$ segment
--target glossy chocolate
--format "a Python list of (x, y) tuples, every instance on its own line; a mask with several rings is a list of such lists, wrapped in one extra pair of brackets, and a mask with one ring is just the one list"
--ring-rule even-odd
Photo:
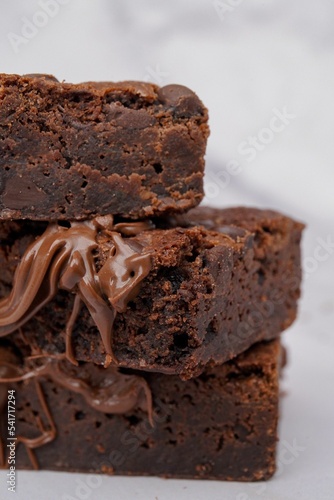
[[(17, 436), (17, 443), (22, 442), (26, 446), (33, 468), (38, 469), (38, 463), (34, 454), (33, 450), (54, 440), (57, 433), (53, 418), (45, 399), (39, 380), (47, 378), (63, 388), (82, 395), (88, 405), (99, 412), (110, 414), (123, 414), (137, 408), (147, 411), (149, 422), (153, 427), (152, 408), (152, 397), (150, 388), (145, 379), (138, 376), (120, 373), (115, 365), (104, 368), (94, 365), (90, 365), (90, 376), (84, 376), (80, 367), (75, 367), (65, 359), (65, 356), (45, 357), (37, 356), (25, 359), (23, 366), (19, 359), (9, 348), (0, 347), (0, 412), (4, 413), (7, 400), (7, 391), (10, 384), (34, 379), (40, 403), (49, 425), (47, 430), (40, 421), (36, 423), (41, 431), (41, 435), (35, 438), (27, 438), (23, 436)], [(1, 442), (1, 461), (4, 466), (3, 446)]]
[[(106, 367), (114, 358), (111, 346), (112, 329), (116, 313), (124, 311), (129, 300), (133, 299), (139, 291), (140, 283), (148, 274), (151, 268), (150, 254), (143, 252), (143, 246), (136, 241), (124, 239), (120, 233), (133, 236), (146, 229), (154, 227), (150, 222), (119, 223), (113, 226), (113, 216), (103, 216), (87, 222), (73, 222), (69, 228), (51, 223), (46, 230), (26, 251), (16, 270), (12, 290), (9, 296), (0, 301), (0, 336), (8, 335), (23, 325), (54, 297), (59, 289), (70, 291), (76, 294), (74, 307), (66, 326), (66, 356), (72, 363), (76, 364), (71, 347), (71, 336), (73, 327), (80, 308), (80, 300), (85, 303), (100, 333), (107, 354)], [(94, 258), (94, 251), (98, 246), (97, 237), (102, 235), (108, 242), (110, 253), (101, 269), (97, 273)]]

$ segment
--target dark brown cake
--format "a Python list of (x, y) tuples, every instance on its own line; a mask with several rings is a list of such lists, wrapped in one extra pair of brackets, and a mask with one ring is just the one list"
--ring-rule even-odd
[(196, 95), (186, 87), (173, 84), (163, 87), (141, 82), (100, 83), (92, 82), (77, 84), (62, 83), (47, 75), (30, 75), (22, 76), (1, 74), (0, 79), (0, 219), (69, 220), (82, 219), (108, 213), (134, 218), (186, 211), (199, 203), (203, 195), (203, 182), (204, 156), (208, 134), (207, 111)]
[[(35, 458), (41, 469), (129, 475), (157, 475), (171, 477), (248, 481), (268, 479), (275, 471), (276, 432), (278, 413), (278, 376), (280, 365), (280, 343), (276, 340), (268, 343), (261, 343), (224, 365), (206, 369), (200, 377), (187, 381), (181, 381), (179, 377), (153, 373), (141, 373), (151, 390), (153, 399), (153, 427), (149, 424), (147, 411), (135, 408), (122, 415), (106, 414), (91, 407), (83, 396), (67, 389), (46, 377), (40, 377), (18, 383), (0, 384), (16, 391), (16, 434), (18, 441), (16, 467), (20, 469), (31, 468)], [(72, 373), (96, 387), (100, 371), (107, 371), (90, 363), (85, 363), (76, 368), (72, 368)], [(27, 449), (21, 441), (30, 437), (30, 446), (42, 433), (44, 443), (34, 449), (31, 462)], [(7, 438), (6, 430), (2, 429), (2, 440)], [(36, 379), (42, 389), (42, 397), (39, 392)], [(44, 394), (46, 405), (41, 403)]]
[[(276, 212), (245, 208), (222, 210), (200, 208), (181, 220), (165, 222), (164, 227), (143, 231), (135, 236), (123, 238), (124, 244), (143, 248), (151, 258), (151, 267), (141, 285), (116, 316), (111, 336), (103, 343), (97, 327), (102, 313), (94, 317), (94, 307), (85, 300), (90, 312), (84, 305), (75, 321), (71, 343), (77, 360), (105, 363), (106, 349), (110, 344), (120, 366), (180, 375), (184, 379), (199, 375), (208, 364), (220, 364), (236, 356), (258, 341), (271, 339), (277, 336), (295, 320), (301, 275), (300, 264), (300, 241), (303, 225)], [(63, 353), (65, 349), (65, 333), (73, 307), (74, 294), (62, 289), (27, 322), (21, 321), (16, 314), (21, 305), (27, 303), (27, 295), (31, 287), (22, 270), (21, 281), (16, 280), (13, 298), (10, 300), (14, 272), (28, 246), (45, 228), (44, 223), (27, 222), (3, 222), (0, 226), (1, 247), (0, 252), (0, 298), (0, 335), (14, 339), (24, 352)], [(109, 256), (109, 235), (97, 234), (98, 244), (94, 280), (98, 278), (113, 259)], [(42, 300), (52, 287), (57, 288), (57, 278), (51, 255), (50, 266), (31, 306)], [(112, 304), (113, 296), (106, 291), (100, 292), (100, 303), (111, 313), (111, 307), (107, 306), (108, 298)], [(63, 276), (73, 268), (74, 251), (68, 250), (69, 260), (64, 264)], [(37, 261), (33, 281), (43, 266)], [(9, 321), (7, 313), (11, 306), (13, 319)], [(113, 290), (114, 295), (122, 298), (122, 292)], [(66, 241), (66, 229), (62, 226), (63, 233)], [(79, 294), (78, 289), (73, 286), (72, 291)], [(133, 275), (136, 281), (136, 272), (131, 268)], [(197, 222), (211, 227), (198, 226)]]

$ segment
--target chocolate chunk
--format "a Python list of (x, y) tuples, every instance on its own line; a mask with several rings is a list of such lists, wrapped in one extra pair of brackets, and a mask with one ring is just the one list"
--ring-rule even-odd
[(54, 82), (58, 82), (57, 78), (52, 75), (46, 74), (33, 73), (31, 74), (27, 74), (23, 75), (23, 78), (33, 79), (31, 78), (37, 79), (41, 79), (48, 80)]
[(164, 104), (173, 108), (175, 114), (180, 117), (189, 117), (193, 114), (203, 114), (203, 109), (201, 101), (198, 98), (196, 94), (186, 87), (179, 85), (172, 84), (166, 86), (159, 89), (158, 94), (160, 100)]

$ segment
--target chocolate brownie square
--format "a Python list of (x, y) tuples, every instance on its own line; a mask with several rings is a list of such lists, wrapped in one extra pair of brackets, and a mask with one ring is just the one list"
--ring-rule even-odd
[(245, 208), (216, 210), (201, 208), (177, 220), (156, 220), (155, 224), (115, 222), (107, 229), (103, 225), (107, 219), (97, 219), (89, 225), (85, 222), (67, 226), (54, 224), (47, 227), (42, 223), (22, 221), (0, 223), (1, 246), (0, 251), (0, 335), (13, 337), (18, 345), (28, 354), (31, 349), (47, 354), (67, 353), (72, 360), (90, 361), (101, 364), (114, 360), (118, 365), (127, 368), (177, 374), (186, 379), (199, 375), (208, 364), (221, 364), (243, 352), (256, 342), (275, 338), (292, 323), (296, 315), (301, 279), (300, 256), (300, 241), (303, 225), (277, 212)]
[[(21, 469), (39, 468), (49, 470), (130, 475), (155, 475), (167, 477), (246, 481), (269, 479), (275, 471), (279, 390), (278, 381), (281, 362), (280, 340), (256, 344), (245, 353), (222, 365), (208, 368), (199, 377), (183, 382), (178, 376), (143, 372), (134, 374), (128, 369), (122, 390), (116, 382), (115, 394), (128, 403), (131, 394), (135, 396), (123, 413), (116, 414), (104, 407), (111, 400), (114, 372), (90, 363), (83, 363), (77, 368), (62, 360), (58, 367), (43, 374), (40, 368), (33, 377), (20, 382), (0, 383), (0, 388), (6, 389), (5, 398), (7, 402), (7, 388), (16, 392), (16, 434), (18, 441), (16, 452), (16, 468)], [(18, 368), (10, 365), (8, 355), (2, 347), (0, 351), (1, 373), (9, 378)], [(150, 420), (148, 395), (138, 389), (148, 386), (152, 397), (152, 411)], [(23, 360), (20, 369), (22, 373), (28, 373)], [(7, 439), (7, 431), (2, 428), (2, 440)], [(135, 381), (131, 386), (131, 376)]]
[(27, 75), (23, 76), (0, 74), (0, 219), (69, 220), (81, 220), (108, 213), (134, 218), (186, 211), (199, 203), (203, 196), (204, 155), (209, 131), (207, 110), (193, 91), (181, 85), (168, 85), (164, 87), (142, 82), (91, 82), (76, 84), (60, 82), (47, 75)]

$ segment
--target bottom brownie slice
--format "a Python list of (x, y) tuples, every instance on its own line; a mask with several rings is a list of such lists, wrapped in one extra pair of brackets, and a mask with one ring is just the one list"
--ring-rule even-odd
[[(115, 382), (115, 372), (90, 363), (82, 363), (77, 367), (70, 366), (66, 360), (49, 360), (49, 370), (40, 360), (33, 360), (36, 369), (28, 371), (18, 364), (19, 356), (9, 346), (0, 348), (1, 366), (0, 403), (2, 407), (2, 443), (10, 443), (5, 415), (7, 411), (7, 393), (16, 398), (16, 469), (36, 468), (63, 471), (93, 472), (123, 475), (156, 475), (170, 477), (249, 481), (267, 479), (274, 473), (278, 408), (278, 376), (281, 363), (281, 349), (279, 339), (255, 345), (246, 352), (223, 365), (209, 368), (199, 377), (183, 382), (178, 376), (153, 373), (124, 372)], [(3, 466), (8, 468), (10, 448), (3, 446)], [(26, 380), (19, 382), (3, 382), (17, 377), (19, 372)], [(121, 414), (103, 413), (114, 406), (116, 412)], [(115, 390), (107, 393), (113, 383)]]

